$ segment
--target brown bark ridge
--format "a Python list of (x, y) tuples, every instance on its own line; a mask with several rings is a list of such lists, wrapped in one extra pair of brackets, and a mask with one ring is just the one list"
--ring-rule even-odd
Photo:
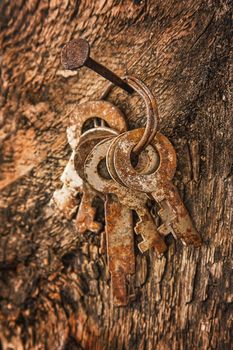
[[(231, 230), (232, 186), (231, 160), (232, 150), (232, 122), (230, 110), (231, 3), (226, 0), (191, 1), (167, 0), (83, 1), (3, 0), (0, 4), (1, 79), (0, 150), (0, 243), (0, 349), (8, 350), (13, 349), (135, 349), (142, 350), (231, 349), (232, 286), (230, 265), (232, 254)], [(127, 73), (141, 77), (157, 97), (160, 114), (160, 129), (174, 144), (179, 160), (175, 180), (181, 195), (203, 239), (202, 248), (186, 247), (168, 237), (169, 248), (164, 257), (158, 259), (153, 251), (142, 256), (137, 252), (137, 267), (136, 282), (138, 290), (137, 300), (125, 308), (113, 308), (110, 302), (110, 284), (104, 249), (104, 234), (79, 237), (72, 223), (51, 212), (49, 204), (53, 191), (61, 185), (59, 178), (71, 153), (65, 131), (68, 121), (67, 108), (74, 104), (99, 98), (107, 82), (85, 67), (77, 73), (68, 73), (60, 66), (60, 52), (64, 43), (80, 36), (88, 39), (92, 46), (92, 56), (122, 76)], [(144, 102), (137, 96), (129, 96), (115, 88), (109, 99), (126, 114), (131, 128), (145, 125)]]

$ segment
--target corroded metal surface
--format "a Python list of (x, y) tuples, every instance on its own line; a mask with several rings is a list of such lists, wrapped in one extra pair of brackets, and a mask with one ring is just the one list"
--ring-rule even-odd
[(95, 219), (96, 210), (92, 205), (93, 200), (98, 193), (85, 181), (84, 172), (84, 164), (87, 157), (90, 152), (96, 144), (102, 140), (107, 137), (111, 137), (117, 135), (117, 132), (109, 128), (103, 127), (99, 127), (97, 128), (91, 129), (86, 132), (81, 136), (78, 144), (76, 148), (76, 153), (74, 161), (76, 170), (78, 174), (83, 180), (83, 193), (78, 211), (75, 222), (75, 225), (79, 233), (83, 233), (89, 230), (96, 233), (100, 231), (101, 227), (100, 223), (96, 222)]
[(84, 164), (87, 157), (94, 147), (94, 146), (105, 138), (109, 138), (114, 136), (118, 136), (118, 132), (114, 130), (107, 127), (96, 127), (98, 128), (91, 129), (86, 132), (80, 137), (79, 142), (76, 148), (75, 153), (74, 162), (74, 166), (79, 176), (84, 180), (85, 180), (84, 169)]
[(69, 42), (63, 47), (61, 55), (61, 61), (65, 69), (76, 70), (85, 65), (86, 66), (121, 88), (125, 90), (126, 92), (131, 93), (135, 90), (125, 81), (109, 69), (96, 61), (90, 57), (90, 46), (88, 42), (84, 39), (78, 38), (80, 39), (75, 39)]
[[(159, 119), (158, 109), (156, 100), (152, 93), (142, 80), (132, 76), (126, 76), (126, 80), (133, 88), (144, 100), (146, 108), (146, 114), (147, 120), (143, 135), (136, 145), (134, 147), (134, 153), (138, 154), (148, 146), (150, 142), (154, 137), (157, 130)], [(109, 84), (106, 89), (101, 95), (100, 99), (105, 99), (108, 95), (115, 84)]]
[(83, 182), (82, 192), (82, 196), (81, 200), (76, 217), (75, 222), (75, 226), (78, 232), (78, 233), (83, 234), (87, 231), (90, 231), (95, 233), (99, 233), (102, 227), (101, 223), (100, 223), (95, 220), (96, 210), (93, 206), (93, 199), (94, 199), (96, 195), (96, 191), (93, 190), (87, 183)]
[(159, 133), (156, 134), (155, 138), (151, 141), (151, 145), (155, 148), (159, 155), (160, 161), (158, 168), (151, 174), (142, 174), (137, 172), (133, 167), (130, 160), (131, 154), (135, 144), (141, 139), (144, 129), (136, 129), (120, 136), (116, 145), (114, 155), (114, 165), (118, 176), (125, 185), (132, 189), (148, 193), (150, 193), (159, 205), (160, 203), (161, 209), (159, 213), (163, 221), (163, 225), (159, 229), (160, 232), (164, 234), (172, 233), (179, 238), (186, 244), (192, 244), (198, 247), (201, 243), (201, 239), (200, 236), (196, 230), (175, 186), (171, 182), (176, 169), (176, 153), (173, 146), (165, 136)]
[(140, 173), (131, 165), (131, 156), (134, 146), (141, 137), (145, 129), (141, 128), (141, 129), (132, 130), (119, 136), (118, 141), (115, 147), (114, 158), (114, 165), (118, 175), (125, 185), (138, 191), (149, 193), (156, 191), (163, 193), (164, 189), (160, 187), (164, 183), (171, 180), (175, 173), (177, 160), (176, 159), (176, 153), (173, 146), (165, 136), (158, 132), (155, 137), (150, 143), (159, 154), (159, 166), (153, 173), (149, 174)]
[[(76, 198), (78, 193), (84, 192), (82, 198), (81, 197), (80, 209), (77, 214), (76, 221), (76, 226), (79, 232), (82, 233), (88, 230), (98, 233), (101, 227), (99, 223), (94, 221), (95, 210), (92, 206), (92, 202), (96, 192), (87, 185), (83, 187), (83, 181), (74, 166), (77, 143), (81, 143), (86, 139), (91, 140), (92, 138), (95, 146), (95, 138), (101, 135), (100, 140), (105, 136), (117, 134), (117, 131), (122, 132), (127, 130), (127, 126), (123, 115), (119, 109), (108, 102), (102, 101), (93, 101), (78, 106), (71, 114), (70, 120), (72, 124), (67, 129), (67, 139), (72, 149), (72, 153), (67, 165), (61, 177), (61, 180), (63, 184), (62, 188), (55, 191), (53, 196), (52, 203), (56, 205), (54, 206), (65, 215), (67, 219), (71, 219), (77, 211), (78, 203)], [(98, 127), (83, 133), (83, 128), (85, 121), (96, 118), (97, 117), (104, 121), (116, 131), (109, 129), (111, 128)]]
[(125, 120), (124, 116), (120, 110), (109, 102), (105, 101), (92, 101), (79, 105), (70, 112), (70, 125), (67, 129), (67, 134), (69, 142), (73, 146), (71, 146), (74, 150), (78, 143), (78, 141), (82, 133), (83, 126), (85, 122), (91, 119), (99, 118), (105, 121), (110, 128), (115, 130), (121, 133), (127, 130), (127, 124)]
[(153, 140), (154, 137), (157, 131), (158, 119), (159, 121), (158, 109), (157, 104), (155, 98), (152, 93), (146, 85), (139, 79), (135, 77), (129, 76), (126, 79), (138, 94), (144, 99), (146, 106), (146, 115), (147, 119), (146, 126), (143, 133), (138, 141), (134, 146), (133, 152), (138, 153), (139, 153), (149, 145), (151, 140)]
[(166, 245), (163, 239), (159, 234), (153, 219), (147, 207), (147, 203), (148, 197), (143, 193), (131, 189), (121, 185), (110, 178), (103, 178), (98, 171), (98, 165), (106, 156), (107, 151), (111, 143), (111, 140), (104, 140), (97, 144), (88, 156), (85, 163), (85, 176), (88, 182), (97, 190), (104, 193), (111, 193), (116, 195), (121, 204), (137, 212), (140, 220), (135, 229), (136, 233), (142, 235), (143, 241), (138, 245), (141, 252), (145, 252), (150, 248), (154, 247), (159, 254), (162, 254), (166, 249)]
[[(159, 162), (159, 158), (158, 154), (155, 150), (151, 145), (148, 145), (138, 156), (137, 162), (135, 166), (135, 170), (137, 170), (137, 172), (145, 174), (149, 174), (153, 172), (158, 168)], [(117, 174), (114, 164), (114, 155), (116, 144), (118, 143), (118, 139), (122, 134), (113, 139), (107, 151), (106, 160), (107, 167), (108, 171), (112, 178), (113, 179), (120, 184), (125, 186)]]
[[(96, 190), (106, 194), (105, 209), (105, 226), (107, 241), (107, 250), (109, 266), (109, 270), (111, 274), (111, 279), (112, 283), (111, 287), (114, 304), (119, 306), (128, 304), (129, 296), (127, 290), (127, 282), (126, 275), (135, 273), (134, 239), (132, 216), (132, 212), (128, 207), (123, 205), (119, 202), (117, 197), (111, 196), (111, 188), (106, 187), (106, 182), (110, 184), (113, 180), (105, 179), (98, 173), (98, 164), (105, 158), (106, 152), (106, 147), (104, 147), (104, 153), (102, 153), (103, 149), (101, 146), (107, 143), (107, 147), (111, 140), (109, 140), (105, 143), (101, 142), (96, 145), (88, 156), (85, 163), (85, 176), (87, 180)], [(98, 150), (102, 151), (99, 154)]]
[(81, 67), (85, 64), (89, 57), (90, 51), (90, 47), (88, 42), (84, 39), (78, 38), (80, 39), (75, 39), (65, 44), (61, 52), (61, 62), (64, 68), (70, 70), (76, 70)]
[(120, 204), (118, 200), (109, 194), (107, 194), (105, 202), (105, 229), (107, 241), (108, 264), (111, 275), (111, 288), (113, 303), (119, 306), (128, 304), (129, 300), (133, 298), (133, 295), (129, 295), (127, 280), (127, 275), (131, 274), (131, 275), (135, 274), (134, 238), (132, 216), (132, 211)]
[(76, 197), (78, 192), (81, 192), (82, 190), (83, 181), (82, 180), (75, 170), (74, 165), (74, 158), (75, 152), (73, 151), (69, 160), (61, 176), (61, 180), (63, 184), (62, 188), (55, 191), (53, 195), (52, 202), (58, 210), (63, 213), (63, 214), (67, 219), (71, 219), (77, 210), (78, 205)]

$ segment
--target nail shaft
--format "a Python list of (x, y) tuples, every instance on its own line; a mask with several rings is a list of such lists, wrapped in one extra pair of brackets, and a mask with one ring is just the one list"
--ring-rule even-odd
[(76, 39), (69, 42), (63, 47), (61, 55), (61, 61), (65, 69), (74, 70), (78, 70), (81, 66), (86, 66), (105, 78), (111, 82), (115, 85), (121, 88), (130, 94), (134, 92), (134, 89), (125, 81), (106, 67), (96, 61), (90, 57), (90, 45), (86, 40), (82, 39)]
[(122, 79), (113, 72), (106, 67), (101, 64), (90, 57), (89, 57), (85, 64), (85, 66), (86, 66), (94, 71), (103, 77), (111, 82), (115, 85), (121, 88), (130, 94), (134, 92), (133, 88), (129, 85)]

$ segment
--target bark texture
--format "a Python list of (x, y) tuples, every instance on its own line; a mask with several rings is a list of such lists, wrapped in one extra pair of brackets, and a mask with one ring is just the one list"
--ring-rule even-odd
[[(231, 3), (226, 0), (192, 1), (167, 0), (149, 1), (115, 0), (85, 1), (21, 0), (17, 1), (3, 0), (0, 4), (1, 79), (0, 114), (0, 302), (0, 349), (50, 349), (131, 349), (145, 350), (231, 349), (232, 284), (231, 273), (232, 244), (231, 240), (232, 188), (231, 160), (232, 156), (232, 120), (230, 112), (230, 93)], [(160, 260), (153, 251), (142, 256), (137, 252), (137, 267), (136, 282), (138, 289), (138, 299), (126, 308), (113, 308), (110, 303), (110, 283), (103, 243), (104, 233), (98, 236), (90, 233), (83, 237), (78, 236), (72, 223), (53, 214), (48, 205), (54, 190), (62, 185), (59, 178), (72, 150), (67, 143), (65, 130), (68, 123), (67, 109), (72, 104), (98, 99), (107, 82), (86, 68), (72, 74), (63, 71), (60, 62), (60, 52), (64, 43), (80, 36), (88, 39), (92, 45), (92, 56), (122, 76), (127, 72), (144, 80), (157, 97), (160, 114), (160, 129), (174, 144), (179, 159), (175, 182), (203, 240), (202, 248), (185, 247), (168, 237), (169, 250)], [(144, 102), (137, 96), (128, 96), (115, 88), (109, 99), (126, 114), (131, 128), (145, 125)]]

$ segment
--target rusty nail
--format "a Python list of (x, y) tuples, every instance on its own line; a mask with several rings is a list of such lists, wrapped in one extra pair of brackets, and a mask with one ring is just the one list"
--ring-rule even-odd
[(67, 43), (63, 48), (61, 54), (61, 62), (65, 69), (74, 70), (81, 68), (82, 66), (86, 66), (105, 78), (110, 81), (117, 86), (121, 88), (130, 94), (134, 92), (134, 89), (122, 79), (106, 67), (96, 61), (90, 57), (90, 46), (88, 42), (84, 39), (75, 39)]

